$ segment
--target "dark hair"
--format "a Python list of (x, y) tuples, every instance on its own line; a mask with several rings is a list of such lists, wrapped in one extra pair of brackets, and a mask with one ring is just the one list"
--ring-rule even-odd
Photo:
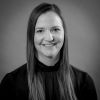
[(35, 27), (37, 20), (40, 15), (49, 11), (53, 11), (54, 12), (61, 18), (64, 29), (64, 42), (63, 46), (60, 51), (60, 67), (58, 71), (54, 73), (58, 74), (57, 75), (57, 79), (59, 84), (60, 98), (60, 100), (77, 100), (76, 97), (74, 90), (74, 88), (72, 80), (73, 80), (70, 73), (71, 67), (70, 69), (68, 54), (68, 43), (66, 27), (64, 21), (63, 17), (61, 16), (61, 12), (57, 5), (53, 4), (43, 3), (39, 5), (32, 11), (32, 12), (29, 19), (27, 33), (27, 66), (28, 78), (29, 94), (29, 100), (45, 100), (45, 96), (43, 80), (41, 76), (41, 75), (35, 73), (35, 61), (36, 63), (35, 55), (36, 49), (35, 51), (34, 41)]

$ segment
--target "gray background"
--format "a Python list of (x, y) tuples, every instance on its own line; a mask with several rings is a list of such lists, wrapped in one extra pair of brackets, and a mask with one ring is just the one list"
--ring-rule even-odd
[[(100, 77), (99, 79), (100, 73), (100, 1), (98, 0), (51, 0), (53, 1), (47, 0), (43, 1), (55, 3), (61, 8), (64, 18), (66, 22), (68, 35), (69, 43), (69, 57), (70, 63), (77, 67), (78, 68), (83, 70), (89, 73), (93, 79), (95, 83), (99, 99), (97, 100), (100, 100)], [(0, 0), (0, 81), (1, 81), (5, 74), (17, 68), (26, 62), (26, 39), (27, 23), (29, 16), (29, 15), (33, 8), (41, 2), (44, 0)]]

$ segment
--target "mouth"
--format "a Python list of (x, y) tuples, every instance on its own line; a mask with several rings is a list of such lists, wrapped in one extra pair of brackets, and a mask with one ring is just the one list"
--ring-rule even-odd
[(42, 44), (43, 46), (50, 47), (54, 46), (58, 43), (52, 43), (48, 44)]

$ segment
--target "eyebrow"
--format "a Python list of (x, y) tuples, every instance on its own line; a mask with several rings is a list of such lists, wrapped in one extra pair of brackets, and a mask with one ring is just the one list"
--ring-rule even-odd
[(37, 27), (34, 29), (46, 29), (43, 27)]
[[(51, 26), (53, 27), (49, 27), (52, 28), (61, 28), (61, 26)], [(37, 27), (34, 29), (45, 29), (45, 27)]]

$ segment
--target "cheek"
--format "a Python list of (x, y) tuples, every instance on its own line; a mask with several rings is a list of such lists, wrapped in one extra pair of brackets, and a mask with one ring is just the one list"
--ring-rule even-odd
[(64, 32), (61, 36), (61, 40), (63, 44), (64, 41)]
[(64, 39), (64, 35), (62, 35), (61, 37), (60, 35), (60, 39), (63, 43)]
[(36, 45), (40, 44), (42, 40), (40, 36), (36, 35), (34, 37), (34, 44)]
[(39, 45), (39, 41), (37, 36), (34, 36), (34, 44), (36, 51), (38, 51)]
[(60, 34), (58, 37), (58, 42), (59, 40), (58, 44), (58, 48), (61, 49), (64, 43), (64, 34)]
[(64, 33), (60, 34), (57, 36), (58, 41), (63, 43), (64, 41)]

